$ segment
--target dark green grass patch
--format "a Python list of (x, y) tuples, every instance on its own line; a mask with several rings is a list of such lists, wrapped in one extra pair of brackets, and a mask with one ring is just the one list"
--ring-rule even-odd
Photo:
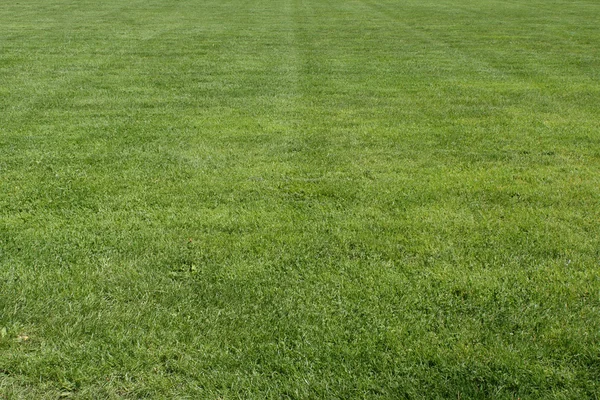
[(423, 398), (598, 398), (600, 387), (600, 7), (597, 1), (381, 1), (293, 0), (271, 1), (105, 1), (28, 0), (0, 3), (0, 399), (43, 398)]

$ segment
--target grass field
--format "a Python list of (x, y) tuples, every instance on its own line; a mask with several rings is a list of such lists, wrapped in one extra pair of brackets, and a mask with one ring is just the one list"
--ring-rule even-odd
[(24, 0), (0, 3), (0, 399), (116, 399), (120, 398), (261, 399), (381, 398), (414, 399), (597, 399), (600, 394), (600, 3), (596, 0), (128, 0)]

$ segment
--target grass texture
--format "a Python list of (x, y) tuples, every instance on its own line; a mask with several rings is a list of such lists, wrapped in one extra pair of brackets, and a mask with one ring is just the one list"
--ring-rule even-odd
[(600, 397), (600, 3), (596, 0), (104, 0), (22, 0), (0, 3), (0, 399), (185, 399), (379, 399), (583, 399)]

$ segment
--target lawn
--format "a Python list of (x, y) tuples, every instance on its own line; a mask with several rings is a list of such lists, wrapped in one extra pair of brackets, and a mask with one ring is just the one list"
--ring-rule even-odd
[(20, 0), (0, 2), (0, 399), (283, 399), (365, 398), (398, 399), (599, 399), (600, 395), (600, 2), (592, 0)]

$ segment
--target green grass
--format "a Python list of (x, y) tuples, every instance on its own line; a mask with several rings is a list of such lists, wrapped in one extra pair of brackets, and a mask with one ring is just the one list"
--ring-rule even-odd
[(0, 399), (237, 398), (583, 399), (600, 397), (600, 3), (596, 0), (176, 0), (24, 0), (0, 3)]

